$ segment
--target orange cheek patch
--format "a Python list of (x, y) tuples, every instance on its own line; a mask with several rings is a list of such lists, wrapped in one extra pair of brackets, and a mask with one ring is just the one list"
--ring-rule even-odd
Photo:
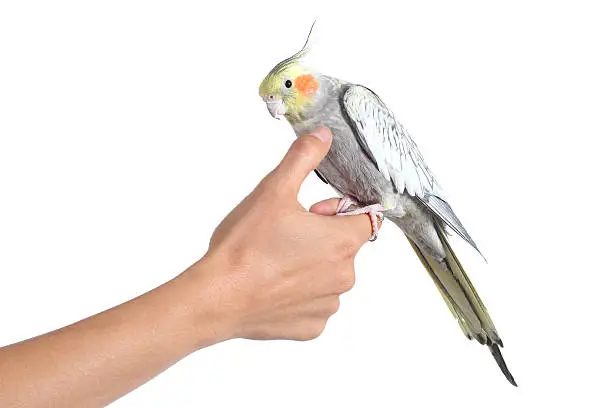
[(306, 95), (310, 95), (315, 94), (319, 86), (319, 85), (316, 79), (312, 75), (306, 74), (298, 76), (295, 80), (295, 87), (301, 94)]

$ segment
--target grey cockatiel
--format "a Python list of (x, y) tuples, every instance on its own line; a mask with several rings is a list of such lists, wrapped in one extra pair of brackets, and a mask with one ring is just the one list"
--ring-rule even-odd
[(450, 228), (478, 251), (478, 248), (445, 199), (438, 184), (425, 162), (415, 143), (404, 128), (376, 94), (364, 86), (356, 85), (309, 70), (300, 63), (307, 50), (306, 44), (301, 51), (276, 65), (261, 83), (259, 92), (272, 116), (276, 118), (285, 117), (299, 136), (320, 126), (326, 126), (332, 131), (333, 139), (330, 150), (316, 170), (320, 178), (345, 196), (338, 208), (339, 214), (369, 213), (372, 220), (373, 232), (372, 241), (377, 236), (377, 217), (383, 214), (403, 231), (467, 337), (487, 345), (500, 368), (510, 383), (517, 386), (505, 363), (499, 348), (503, 344), (482, 302), (447, 240), (446, 228)]

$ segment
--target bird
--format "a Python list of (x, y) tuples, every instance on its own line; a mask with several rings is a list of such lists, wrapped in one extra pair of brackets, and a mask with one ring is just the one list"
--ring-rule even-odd
[(313, 24), (304, 45), (298, 52), (276, 64), (260, 83), (259, 94), (273, 118), (285, 118), (298, 136), (312, 131), (321, 125), (329, 128), (333, 135), (330, 150), (315, 170), (318, 177), (342, 195), (336, 213), (340, 215), (369, 214), (372, 225), (371, 242), (377, 239), (379, 222), (386, 218), (399, 227), (429, 274), (466, 337), (487, 346), (503, 374), (512, 385), (517, 385), (500, 351), (503, 343), (484, 305), (449, 242), (451, 230), (482, 255), (476, 244), (450, 206), (437, 180), (432, 173), (413, 139), (394, 114), (374, 91), (365, 86), (355, 84), (320, 73), (306, 66), (303, 61), (309, 50)]

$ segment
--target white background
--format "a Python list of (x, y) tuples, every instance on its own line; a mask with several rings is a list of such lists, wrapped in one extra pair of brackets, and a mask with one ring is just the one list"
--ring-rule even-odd
[[(288, 123), (273, 121), (258, 96), (259, 82), (275, 63), (300, 49), (313, 18), (318, 17), (310, 65), (322, 72), (373, 88), (397, 114), (418, 143), (460, 217), (489, 260), (485, 265), (464, 243), (456, 245), (505, 342), (505, 357), (520, 387), (516, 390), (506, 382), (486, 349), (466, 340), (399, 230), (388, 222), (376, 244), (366, 245), (357, 258), (357, 286), (342, 298), (342, 306), (320, 339), (307, 343), (231, 341), (194, 354), (112, 406), (119, 407), (213, 407), (452, 406), (489, 407), (574, 405), (609, 406), (611, 264), (609, 260), (610, 142), (612, 135), (612, 15), (602, 2), (452, 2), (306, 2), (159, 2), (155, 1), (57, 2), (6, 1), (0, 7), (0, 344), (7, 344), (54, 329), (134, 297), (172, 278), (204, 253), (213, 228), (280, 159), (294, 138)], [(305, 206), (334, 194), (313, 175), (303, 185), (300, 200)]]

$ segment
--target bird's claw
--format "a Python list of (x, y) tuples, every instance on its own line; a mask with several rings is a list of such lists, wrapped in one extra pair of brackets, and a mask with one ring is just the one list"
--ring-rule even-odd
[(371, 221), (372, 233), (369, 239), (370, 242), (374, 242), (378, 236), (379, 226), (384, 220), (384, 207), (380, 204), (374, 204), (348, 211), (349, 206), (356, 204), (354, 200), (349, 196), (344, 196), (338, 205), (337, 210), (337, 215), (342, 216), (350, 215), (367, 214), (369, 215)]
[(373, 242), (377, 240), (378, 236), (378, 232), (379, 226), (384, 220), (385, 219), (384, 214), (381, 210), (377, 212), (372, 212), (368, 214), (370, 215), (372, 222), (372, 234), (370, 238), (369, 237), (369, 242)]

